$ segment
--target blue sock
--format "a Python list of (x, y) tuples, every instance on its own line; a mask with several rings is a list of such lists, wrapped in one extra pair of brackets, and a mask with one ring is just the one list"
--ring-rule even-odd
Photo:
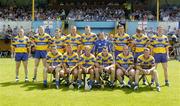
[(131, 85), (131, 81), (128, 81), (128, 84)]
[(151, 83), (154, 83), (154, 79), (151, 79)]
[(145, 78), (144, 80), (143, 78), (143, 82), (146, 82)]
[(93, 81), (91, 80), (89, 80), (88, 85), (92, 86), (93, 85)]
[(43, 83), (46, 87), (47, 84), (47, 80), (44, 80)]
[(59, 85), (59, 80), (56, 80), (56, 85), (59, 86), (60, 84)]
[(82, 84), (82, 80), (77, 80), (78, 85), (81, 85)]

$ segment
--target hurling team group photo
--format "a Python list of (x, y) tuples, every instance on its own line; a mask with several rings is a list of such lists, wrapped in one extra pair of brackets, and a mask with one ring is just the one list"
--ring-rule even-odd
[(134, 106), (180, 106), (180, 15), (180, 0), (0, 0), (0, 92), (1, 106), (41, 105), (46, 106), (52, 105), (69, 106), (92, 106), (96, 105), (101, 106), (117, 106), (121, 105)]

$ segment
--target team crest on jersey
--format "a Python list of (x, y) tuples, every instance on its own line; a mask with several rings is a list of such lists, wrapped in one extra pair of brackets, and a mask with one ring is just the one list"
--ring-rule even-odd
[(148, 64), (148, 62), (144, 62), (144, 64)]
[(126, 40), (124, 39), (119, 38), (120, 41)]
[(68, 58), (69, 61), (72, 61), (74, 59), (72, 58)]
[(61, 41), (56, 41), (56, 44), (59, 44), (60, 42)]
[(18, 40), (18, 42), (23, 43), (25, 41), (23, 40)]
[(77, 39), (73, 39), (72, 37), (71, 41), (75, 41)]
[(121, 59), (125, 62), (129, 61), (126, 59), (125, 59)]
[(92, 38), (90, 37), (88, 38), (86, 38), (86, 40), (90, 40)]
[(85, 62), (91, 62), (89, 60), (85, 60)]
[(162, 42), (164, 40), (162, 39), (158, 39), (159, 42)]
[(39, 38), (40, 41), (41, 39), (41, 41), (46, 39), (44, 38)]
[(136, 39), (137, 42), (141, 42), (141, 40)]

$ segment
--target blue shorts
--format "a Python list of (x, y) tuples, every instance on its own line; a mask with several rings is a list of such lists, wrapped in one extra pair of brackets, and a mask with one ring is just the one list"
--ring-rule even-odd
[(144, 53), (142, 52), (136, 52), (138, 53), (134, 53), (134, 63), (136, 63), (137, 62), (137, 58)]
[(47, 52), (48, 51), (41, 50), (43, 51), (40, 50), (36, 50), (35, 53), (34, 58), (46, 58)]
[(28, 54), (26, 53), (16, 53), (15, 57), (15, 61), (27, 61), (28, 59)]
[(115, 58), (121, 53), (123, 52), (121, 51), (119, 51), (115, 50)]
[(155, 62), (158, 63), (166, 63), (167, 61), (167, 54), (159, 53), (158, 54), (154, 54)]

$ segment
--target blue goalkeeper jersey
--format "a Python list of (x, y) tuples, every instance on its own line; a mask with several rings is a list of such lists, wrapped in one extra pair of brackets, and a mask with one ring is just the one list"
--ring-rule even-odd
[(112, 52), (113, 48), (112, 44), (107, 40), (96, 40), (96, 42), (94, 44), (93, 52), (94, 54), (98, 54), (102, 52), (103, 47), (107, 47), (109, 52)]

